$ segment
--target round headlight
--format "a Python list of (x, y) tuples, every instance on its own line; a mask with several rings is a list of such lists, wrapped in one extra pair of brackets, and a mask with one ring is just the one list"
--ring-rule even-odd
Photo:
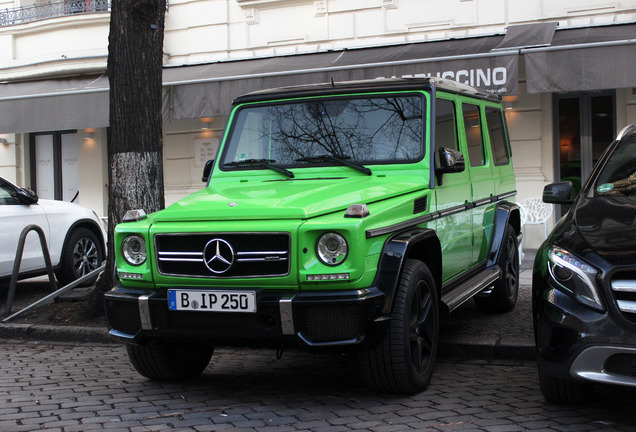
[(333, 266), (341, 264), (346, 258), (348, 251), (348, 246), (344, 237), (337, 233), (329, 232), (331, 233), (326, 233), (320, 236), (317, 243), (317, 253), (320, 260), (327, 265)]
[(146, 246), (144, 238), (138, 235), (132, 235), (125, 238), (122, 244), (122, 254), (126, 262), (132, 265), (139, 265), (143, 264), (146, 260)]

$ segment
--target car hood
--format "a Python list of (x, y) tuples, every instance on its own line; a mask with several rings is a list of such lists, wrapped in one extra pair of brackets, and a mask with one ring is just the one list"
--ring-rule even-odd
[(155, 222), (180, 220), (185, 221), (234, 220), (241, 219), (305, 219), (346, 209), (350, 204), (361, 203), (365, 204), (422, 189), (423, 183), (421, 178), (406, 177), (400, 181), (393, 179), (389, 183), (385, 177), (355, 177), (351, 178), (311, 179), (299, 179), (276, 181), (239, 181), (214, 184), (185, 198), (156, 214)]
[(70, 214), (75, 215), (79, 218), (88, 218), (97, 221), (97, 217), (92, 210), (77, 204), (69, 202), (57, 200), (38, 199), (37, 204), (39, 206), (48, 214)]
[(613, 265), (626, 265), (636, 263), (636, 198), (630, 197), (597, 197), (593, 198), (581, 198), (576, 205), (560, 224), (561, 228), (555, 238), (557, 244), (582, 255), (591, 261), (596, 261), (592, 255), (600, 256), (604, 261)]

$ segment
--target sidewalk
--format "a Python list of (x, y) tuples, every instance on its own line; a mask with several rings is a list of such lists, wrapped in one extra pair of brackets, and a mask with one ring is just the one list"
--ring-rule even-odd
[(516, 306), (511, 312), (500, 314), (492, 314), (479, 311), (472, 300), (466, 303), (453, 312), (449, 318), (442, 320), (441, 328), (440, 355), (450, 356), (531, 360), (535, 359), (535, 349), (532, 319), (532, 302), (531, 298), (532, 268), (536, 250), (524, 250), (525, 255), (520, 270), (520, 279), (519, 294)]
[[(525, 255), (520, 271), (520, 286), (517, 304), (513, 311), (502, 314), (490, 314), (479, 311), (472, 300), (461, 306), (448, 317), (442, 317), (440, 333), (440, 355), (453, 357), (498, 358), (521, 360), (535, 360), (531, 307), (531, 269), (535, 254), (533, 250), (524, 251)], [(0, 323), (0, 338), (26, 338), (59, 341), (107, 343), (112, 342), (105, 327)]]

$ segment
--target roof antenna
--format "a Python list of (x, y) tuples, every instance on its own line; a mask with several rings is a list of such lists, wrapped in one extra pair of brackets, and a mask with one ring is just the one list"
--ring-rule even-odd
[(333, 77), (331, 77), (331, 82), (332, 88), (335, 88), (335, 85)]

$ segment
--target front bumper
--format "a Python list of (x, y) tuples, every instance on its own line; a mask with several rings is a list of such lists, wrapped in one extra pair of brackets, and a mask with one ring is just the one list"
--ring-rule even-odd
[(153, 338), (182, 338), (208, 340), (219, 345), (242, 346), (276, 346), (292, 345), (308, 347), (320, 347), (358, 345), (374, 340), (384, 330), (386, 319), (380, 314), (386, 297), (378, 288), (370, 288), (362, 290), (329, 292), (257, 291), (257, 313), (172, 311), (168, 309), (167, 290), (144, 290), (115, 287), (105, 295), (106, 318), (110, 329), (110, 335), (117, 341), (129, 344), (142, 344)]
[(534, 313), (536, 318), (536, 342), (538, 367), (541, 372), (560, 379), (575, 382), (592, 382), (636, 387), (636, 324), (629, 321), (618, 315), (614, 305), (610, 305), (605, 312), (595, 311), (580, 304), (564, 293), (548, 286), (544, 291), (535, 293)]

